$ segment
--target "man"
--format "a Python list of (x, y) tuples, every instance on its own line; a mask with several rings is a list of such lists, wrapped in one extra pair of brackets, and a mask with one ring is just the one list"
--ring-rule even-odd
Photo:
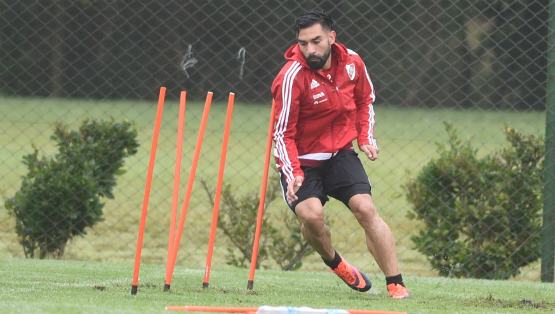
[(332, 246), (330, 230), (324, 221), (323, 207), (330, 196), (341, 201), (349, 208), (365, 231), (368, 248), (386, 277), (387, 290), (393, 298), (403, 299), (410, 297), (398, 268), (394, 238), (390, 229), (377, 213), (371, 194), (371, 185), (360, 160), (354, 150), (352, 141), (356, 139), (360, 150), (372, 161), (377, 160), (379, 150), (373, 137), (374, 113), (372, 104), (375, 97), (372, 84), (363, 61), (356, 53), (337, 43), (332, 17), (323, 11), (313, 10), (298, 17), (295, 26), (297, 44), (288, 49), (285, 56), (288, 61), (273, 82), (272, 91), (276, 107), (275, 111), (276, 121), (274, 137), (276, 159), (286, 202), (302, 223), (302, 235), (321, 256), (325, 264), (351, 288), (363, 292), (370, 289), (371, 283), (366, 275), (348, 263)]

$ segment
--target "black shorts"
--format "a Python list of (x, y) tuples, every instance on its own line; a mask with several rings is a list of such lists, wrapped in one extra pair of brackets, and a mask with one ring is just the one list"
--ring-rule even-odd
[[(296, 194), (299, 199), (288, 205), (294, 213), (297, 204), (309, 198), (314, 197), (320, 199), (323, 206), (329, 200), (328, 195), (341, 201), (348, 207), (348, 203), (352, 196), (359, 194), (371, 194), (371, 185), (364, 168), (356, 152), (342, 150), (322, 165), (315, 167), (300, 167), (304, 172), (304, 180), (302, 185)], [(283, 173), (279, 172), (284, 199), (287, 203), (286, 193), (287, 189), (287, 183)]]

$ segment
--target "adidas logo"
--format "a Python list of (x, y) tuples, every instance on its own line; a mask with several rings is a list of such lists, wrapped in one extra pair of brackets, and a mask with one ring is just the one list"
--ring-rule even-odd
[(320, 85), (317, 81), (313, 79), (311, 83), (311, 89), (313, 89), (320, 86)]

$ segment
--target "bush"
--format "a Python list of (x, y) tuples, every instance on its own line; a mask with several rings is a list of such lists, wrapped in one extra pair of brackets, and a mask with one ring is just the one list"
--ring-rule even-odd
[(407, 200), (413, 205), (413, 213), (409, 213), (408, 218), (421, 220), (425, 225), (418, 235), (411, 237), (418, 251), (427, 256), (432, 266), (443, 276), (495, 279), (504, 279), (519, 274), (519, 269), (537, 260), (540, 256), (543, 167), (543, 160), (545, 153), (543, 138), (524, 135), (506, 126), (504, 132), (511, 146), (480, 159), (476, 155), (477, 151), (472, 148), (470, 141), (462, 142), (457, 138), (456, 131), (450, 124), (445, 123), (449, 139), (449, 148), (437, 142), (439, 157), (426, 164), (417, 177), (409, 180), (405, 187)]
[[(271, 202), (281, 195), (281, 189), (279, 185), (279, 179), (277, 172), (269, 181), (265, 201), (265, 209), (259, 242), (259, 248), (256, 269), (260, 268), (263, 262), (271, 258), (283, 270), (295, 270), (301, 267), (303, 258), (315, 252), (311, 246), (302, 238), (300, 223), (294, 214), (286, 206), (277, 217), (270, 216), (266, 210)], [(229, 239), (234, 247), (230, 247), (226, 256), (228, 265), (245, 268), (250, 264), (257, 220), (260, 193), (257, 189), (242, 196), (237, 196), (230, 185), (223, 185), (218, 222), (218, 227)], [(214, 190), (203, 180), (201, 182), (213, 206), (214, 204)]]
[(5, 197), (5, 207), (16, 220), (16, 233), (27, 257), (35, 258), (37, 249), (41, 260), (49, 254), (61, 259), (68, 241), (76, 236), (85, 236), (87, 227), (91, 227), (102, 220), (102, 209), (104, 205), (99, 198), (103, 197), (114, 199), (113, 188), (116, 184), (115, 176), (123, 174), (124, 158), (135, 154), (140, 143), (136, 140), (137, 132), (130, 122), (117, 123), (113, 120), (97, 122), (86, 119), (78, 131), (68, 131), (67, 126), (57, 122), (54, 134), (50, 139), (55, 140), (59, 151), (55, 156), (39, 158), (38, 149), (33, 146), (35, 152), (23, 157), (23, 163), (28, 167), (28, 173), (23, 179), (20, 190), (11, 198)]

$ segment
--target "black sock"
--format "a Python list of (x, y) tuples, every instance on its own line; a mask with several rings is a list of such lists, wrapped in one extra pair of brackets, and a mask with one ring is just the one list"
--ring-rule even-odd
[(388, 277), (386, 277), (386, 285), (393, 284), (391, 283), (398, 284), (399, 284), (403, 286), (403, 287), (405, 286), (403, 282), (402, 276), (401, 274), (397, 274), (399, 275)]
[(341, 261), (341, 257), (335, 250), (335, 255), (333, 260), (327, 260), (323, 258), (322, 258), (325, 264), (332, 269), (336, 269)]

